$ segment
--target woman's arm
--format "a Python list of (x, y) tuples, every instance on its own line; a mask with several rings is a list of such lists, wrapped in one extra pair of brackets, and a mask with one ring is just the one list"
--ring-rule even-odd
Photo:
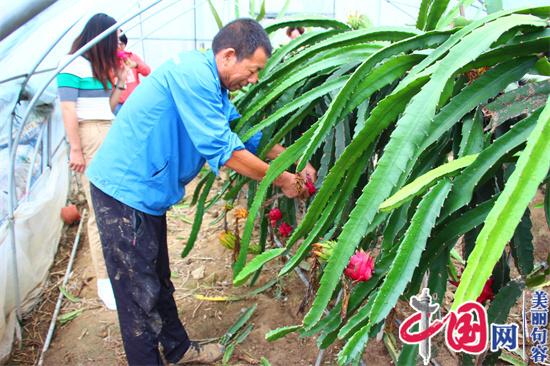
[(150, 74), (151, 70), (149, 66), (143, 62), (140, 57), (135, 54), (132, 54), (131, 59), (136, 63), (136, 67), (139, 74), (146, 76)]
[(117, 81), (110, 97), (110, 106), (113, 113), (116, 107), (119, 102), (121, 91), (126, 88), (126, 84), (127, 76), (129, 71), (129, 67), (127, 65), (123, 64), (117, 73)]
[(62, 114), (66, 133), (70, 146), (70, 157), (69, 164), (70, 168), (76, 172), (83, 173), (86, 166), (82, 151), (78, 121), (76, 111), (76, 102), (68, 101), (63, 101), (61, 104)]

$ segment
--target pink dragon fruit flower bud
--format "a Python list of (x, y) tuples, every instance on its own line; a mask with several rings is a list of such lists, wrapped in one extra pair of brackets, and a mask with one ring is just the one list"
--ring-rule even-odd
[[(495, 296), (494, 292), (492, 288), (492, 285), (494, 281), (492, 277), (490, 277), (485, 283), (481, 293), (476, 300), (478, 303), (483, 304), (487, 301), (493, 300)], [(457, 281), (450, 280), (449, 282), (455, 286), (456, 287), (458, 287), (460, 283), (460, 277), (457, 283)]]
[(268, 214), (271, 224), (272, 227), (275, 227), (278, 221), (282, 219), (282, 214), (279, 208), (272, 208), (269, 212)]
[(367, 281), (371, 278), (374, 272), (374, 260), (372, 256), (368, 253), (360, 249), (351, 257), (347, 267), (344, 271), (344, 274), (349, 278), (356, 282), (360, 282)]
[(493, 300), (495, 296), (494, 291), (493, 293), (492, 285), (494, 281), (492, 277), (486, 281), (486, 282), (479, 297), (477, 298), (477, 302), (484, 304), (487, 300)]
[(313, 182), (309, 176), (308, 176), (306, 181), (305, 183), (305, 187), (307, 190), (310, 197), (314, 195), (315, 194), (317, 190)]
[(319, 261), (328, 261), (332, 255), (335, 247), (336, 245), (336, 241), (325, 241), (327, 242), (317, 243), (313, 244), (313, 254), (318, 257)]
[(280, 235), (285, 238), (290, 236), (293, 229), (292, 226), (291, 226), (285, 222), (282, 222), (279, 227), (278, 230)]

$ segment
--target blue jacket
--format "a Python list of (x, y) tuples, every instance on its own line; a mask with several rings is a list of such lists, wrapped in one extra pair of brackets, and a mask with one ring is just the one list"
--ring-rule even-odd
[(86, 171), (89, 180), (100, 190), (131, 207), (152, 215), (162, 215), (183, 197), (185, 185), (195, 177), (206, 161), (216, 174), (231, 156), (233, 151), (246, 148), (255, 153), (262, 134), (256, 135), (244, 144), (230, 128), (229, 122), (240, 116), (228, 98), (228, 91), (221, 85), (212, 51), (204, 52), (185, 52), (165, 63), (143, 81), (130, 96), (117, 116), (106, 138)]

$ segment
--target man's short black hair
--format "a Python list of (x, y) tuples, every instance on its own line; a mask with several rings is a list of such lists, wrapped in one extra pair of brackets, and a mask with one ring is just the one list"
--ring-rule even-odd
[(120, 35), (119, 40), (125, 45), (127, 45), (128, 41), (128, 39), (126, 35), (125, 34), (121, 34), (123, 35)]
[(215, 55), (220, 51), (227, 48), (231, 48), (235, 49), (238, 61), (252, 56), (259, 47), (263, 48), (267, 56), (271, 56), (272, 48), (268, 35), (260, 24), (255, 20), (248, 18), (240, 18), (229, 23), (222, 28), (213, 39), (212, 48)]

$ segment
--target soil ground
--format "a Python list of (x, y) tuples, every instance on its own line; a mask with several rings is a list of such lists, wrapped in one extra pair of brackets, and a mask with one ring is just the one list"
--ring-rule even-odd
[[(272, 343), (265, 341), (264, 333), (281, 326), (301, 323), (303, 314), (296, 314), (305, 293), (305, 286), (294, 272), (258, 295), (237, 301), (211, 301), (198, 299), (196, 295), (211, 296), (238, 296), (260, 287), (269, 281), (283, 265), (278, 259), (269, 264), (253, 288), (245, 286), (234, 289), (231, 284), (231, 252), (218, 244), (218, 233), (223, 230), (223, 220), (219, 220), (223, 212), (223, 200), (206, 211), (200, 234), (193, 250), (187, 258), (182, 259), (180, 254), (190, 233), (195, 207), (177, 206), (168, 213), (169, 240), (172, 278), (176, 290), (175, 295), (181, 319), (192, 338), (206, 340), (222, 336), (247, 308), (257, 303), (257, 308), (249, 322), (255, 324), (251, 334), (238, 346), (229, 364), (234, 365), (257, 364), (261, 357), (265, 357), (274, 366), (314, 365), (319, 354), (314, 338), (304, 339), (292, 334)], [(58, 322), (53, 342), (46, 354), (44, 365), (125, 365), (126, 361), (122, 347), (116, 312), (106, 310), (97, 299), (95, 280), (84, 226), (76, 261), (67, 290), (81, 300), (75, 303), (64, 300), (61, 315), (80, 309), (80, 315), (63, 325)], [(41, 302), (33, 313), (25, 320), (23, 345), (21, 349), (16, 349), (9, 362), (10, 365), (33, 365), (38, 359), (59, 291), (58, 287), (64, 272), (77, 226), (68, 227), (62, 239), (50, 280)], [(546, 259), (550, 246), (550, 233), (546, 225), (543, 208), (534, 208), (535, 204), (543, 200), (540, 192), (531, 205), (536, 259), (540, 261)], [(393, 365), (390, 353), (382, 340), (371, 340), (364, 354), (364, 362), (369, 365)], [(442, 345), (442, 338), (439, 334), (433, 341), (432, 356), (437, 365), (458, 365), (460, 360)], [(335, 365), (337, 353), (342, 344), (337, 342), (325, 354), (321, 365)], [(401, 319), (410, 312), (409, 305), (402, 301), (397, 308), (397, 317)], [(511, 312), (509, 320), (520, 324), (521, 309), (518, 304)], [(196, 181), (188, 186), (185, 202), (190, 202)], [(397, 335), (396, 329), (391, 329), (392, 334)]]

